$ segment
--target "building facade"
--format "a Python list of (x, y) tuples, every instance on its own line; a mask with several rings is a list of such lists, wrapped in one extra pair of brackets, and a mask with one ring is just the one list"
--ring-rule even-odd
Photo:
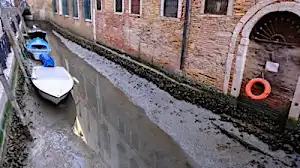
[[(300, 0), (199, 0), (195, 1), (187, 0), (154, 0), (150, 1), (140, 0), (49, 0), (45, 4), (40, 0), (28, 0), (39, 17), (46, 17), (61, 26), (83, 37), (142, 59), (154, 65), (161, 66), (171, 71), (182, 74), (195, 81), (212, 86), (217, 90), (236, 97), (246, 97), (245, 87), (249, 80), (258, 77), (263, 77), (271, 83), (272, 91), (269, 97), (261, 102), (272, 108), (298, 117), (300, 110), (297, 96), (300, 91), (297, 87), (300, 83), (299, 79), (300, 57), (299, 42), (300, 10)], [(274, 71), (266, 70), (267, 62), (277, 66)], [(264, 88), (257, 86), (254, 92), (259, 92)]]

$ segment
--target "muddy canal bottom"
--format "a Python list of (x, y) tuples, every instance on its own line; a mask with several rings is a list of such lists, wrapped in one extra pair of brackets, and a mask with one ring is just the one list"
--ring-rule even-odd
[(80, 137), (76, 136), (73, 132), (72, 126), (74, 123), (76, 115), (75, 105), (71, 95), (58, 106), (56, 106), (40, 97), (32, 87), (23, 89), (22, 95), (18, 95), (20, 101), (19, 102), (23, 107), (23, 111), (26, 118), (31, 135), (29, 135), (28, 128), (21, 125), (19, 120), (14, 114), (13, 116), (7, 142), (7, 148), (2, 168), (3, 167), (9, 167), (14, 168), (18, 167), (39, 168), (88, 168), (93, 167), (97, 168), (103, 167), (100, 162), (101, 158), (96, 155), (82, 140)]
[(69, 97), (57, 107), (50, 103), (40, 98), (34, 91), (30, 93), (24, 99), (26, 102), (25, 112), (30, 115), (29, 117), (33, 122), (32, 135), (35, 139), (35, 140), (31, 148), (26, 167), (31, 168), (38, 167), (58, 167), (65, 168), (102, 167), (98, 160), (101, 160), (82, 140), (73, 133), (72, 126), (75, 120), (76, 113), (74, 108), (75, 106), (72, 97)]
[[(22, 107), (31, 135), (26, 131), (27, 127), (20, 129), (17, 118), (13, 120), (9, 136), (6, 147), (8, 146), (3, 167), (50, 168), (106, 168), (110, 167), (119, 168), (154, 168), (225, 167), (279, 167), (288, 167), (293, 164), (286, 164), (284, 160), (286, 155), (275, 155), (270, 156), (257, 151), (252, 151), (221, 132), (211, 123), (219, 118), (206, 110), (176, 99), (165, 93), (149, 82), (129, 73), (117, 65), (54, 34), (47, 24), (39, 26), (49, 32), (48, 37), (52, 47), (52, 54), (55, 58), (56, 66), (68, 62), (71, 74), (80, 79), (81, 84), (74, 89), (74, 93), (82, 93), (87, 101), (87, 105), (77, 106), (85, 100), (75, 102), (71, 96), (57, 106), (41, 98), (31, 86), (20, 89), (18, 96), (19, 103)], [(99, 150), (95, 148), (91, 149), (81, 138), (75, 135), (73, 127), (76, 117), (81, 117), (80, 116), (88, 118), (86, 125), (89, 135), (90, 145), (94, 141), (98, 141)], [(82, 108), (86, 106), (93, 106), (99, 102), (99, 97), (93, 94), (98, 91), (96, 85), (102, 94), (101, 99), (103, 110), (98, 113)], [(28, 69), (35, 64), (27, 64)], [(81, 94), (74, 94), (75, 99)], [(186, 155), (182, 148), (191, 155)], [(135, 102), (139, 106), (134, 106), (132, 102)], [(20, 138), (20, 134), (27, 135)], [(255, 138), (252, 142), (258, 142)], [(9, 152), (17, 149), (17, 152)], [(13, 134), (18, 131), (22, 133)], [(244, 137), (249, 137), (246, 133)], [(97, 130), (92, 132), (88, 130)]]
[[(4, 145), (3, 154), (2, 167), (4, 168), (11, 167), (16, 168), (20, 167), (24, 167), (26, 160), (28, 157), (29, 149), (28, 147), (32, 144), (33, 140), (33, 139), (27, 126), (22, 125), (21, 122), (20, 118), (17, 116), (15, 111), (12, 111), (12, 112), (11, 116), (7, 117), (8, 121), (9, 121), (7, 133), (8, 135), (6, 138), (7, 145)], [(17, 101), (21, 108), (25, 106), (23, 102), (24, 92), (24, 79), (22, 76), (18, 76), (18, 86), (15, 92), (16, 92), (17, 97)]]

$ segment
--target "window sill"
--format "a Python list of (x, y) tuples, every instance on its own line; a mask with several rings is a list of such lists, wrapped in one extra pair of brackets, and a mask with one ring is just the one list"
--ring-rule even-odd
[(223, 17), (229, 17), (232, 15), (226, 15), (228, 14), (223, 15), (213, 14), (207, 14), (203, 13), (199, 16), (206, 17), (212, 17), (216, 18)]
[(173, 21), (180, 22), (180, 18), (176, 17), (177, 18), (173, 17), (170, 17), (160, 16), (160, 20)]
[(65, 15), (63, 16), (69, 18), (69, 15)]
[(90, 19), (85, 19), (86, 22), (92, 22), (92, 20)]
[(79, 17), (73, 17), (73, 19), (78, 20), (79, 20)]
[(141, 14), (137, 14), (129, 13), (129, 16), (139, 18), (141, 17)]
[(119, 15), (123, 15), (123, 12), (114, 12), (114, 14)]

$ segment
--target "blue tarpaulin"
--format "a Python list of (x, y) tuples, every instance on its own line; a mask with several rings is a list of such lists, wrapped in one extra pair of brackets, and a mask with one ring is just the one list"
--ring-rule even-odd
[(41, 54), (39, 58), (40, 58), (41, 62), (42, 62), (44, 67), (54, 67), (55, 65), (54, 59), (48, 54)]

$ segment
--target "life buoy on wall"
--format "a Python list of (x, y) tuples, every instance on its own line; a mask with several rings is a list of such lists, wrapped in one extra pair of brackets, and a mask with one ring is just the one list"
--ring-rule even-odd
[[(271, 92), (271, 87), (270, 83), (266, 80), (262, 78), (256, 78), (252, 79), (247, 83), (246, 88), (246, 92), (247, 96), (248, 96), (253, 99), (256, 100), (262, 100), (267, 98)], [(262, 94), (258, 95), (254, 95), (251, 90), (254, 84), (257, 84), (255, 83), (260, 83), (264, 85), (264, 92)]]

